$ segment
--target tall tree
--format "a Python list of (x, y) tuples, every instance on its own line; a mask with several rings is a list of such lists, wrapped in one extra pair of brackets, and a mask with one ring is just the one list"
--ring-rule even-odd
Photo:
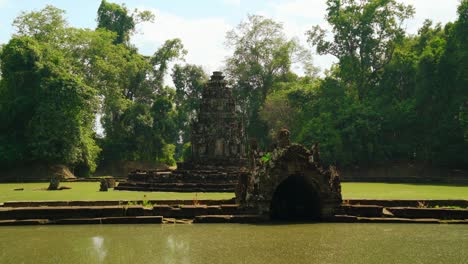
[(327, 13), (326, 18), (332, 29), (333, 38), (329, 41), (325, 30), (319, 26), (315, 26), (307, 32), (311, 44), (316, 47), (317, 54), (329, 54), (335, 56), (339, 61), (339, 75), (348, 86), (348, 92), (361, 99), (367, 96), (369, 89), (377, 84), (384, 66), (388, 64), (392, 58), (395, 47), (401, 43), (405, 34), (402, 23), (414, 14), (414, 10), (412, 6), (399, 3), (395, 0), (327, 0)]
[[(176, 89), (175, 98), (175, 103), (177, 110), (177, 125), (180, 135), (180, 145), (182, 145), (190, 141), (190, 124), (196, 116), (196, 111), (198, 110), (201, 100), (202, 92), (203, 88), (209, 78), (200, 66), (188, 64), (182, 66), (177, 64), (174, 67), (172, 71), (172, 79)], [(181, 150), (180, 146), (179, 146), (179, 150)]]
[(242, 111), (248, 121), (247, 128), (248, 135), (257, 138), (261, 144), (266, 145), (268, 140), (265, 135), (267, 130), (266, 124), (259, 118), (259, 112), (268, 94), (272, 90), (274, 82), (286, 78), (290, 72), (291, 65), (296, 62), (303, 62), (310, 66), (310, 54), (303, 49), (295, 39), (287, 39), (285, 35), (281, 24), (269, 19), (256, 15), (249, 15), (246, 21), (241, 22), (234, 30), (227, 32), (226, 41), (227, 46), (233, 49), (233, 55), (227, 59), (226, 71), (228, 76), (233, 83), (235, 94), (240, 105)]
[(97, 108), (97, 91), (81, 82), (79, 77), (68, 72), (70, 66), (64, 58), (62, 53), (47, 45), (42, 45), (30, 37), (14, 37), (5, 47), (1, 55), (1, 70), (4, 77), (1, 81), (0, 103), (2, 107), (0, 114), (1, 131), (0, 138), (0, 159), (10, 165), (20, 164), (26, 162), (38, 161), (48, 164), (64, 164), (74, 166), (80, 165), (86, 166), (91, 173), (96, 167), (96, 160), (100, 150), (95, 143), (93, 129), (95, 112)]
[(117, 36), (115, 40), (115, 44), (129, 44), (130, 37), (135, 31), (136, 25), (140, 22), (149, 21), (153, 21), (155, 17), (153, 13), (149, 11), (143, 11), (139, 12), (136, 8), (133, 13), (128, 10), (124, 4), (120, 5), (102, 0), (98, 10), (98, 15), (97, 20), (98, 24), (98, 28), (104, 28), (117, 34)]

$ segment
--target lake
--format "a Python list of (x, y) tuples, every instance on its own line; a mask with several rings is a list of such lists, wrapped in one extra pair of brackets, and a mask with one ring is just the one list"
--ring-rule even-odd
[(185, 225), (181, 224), (145, 225), (87, 225), (65, 226), (30, 226), (0, 227), (0, 264), (19, 263), (129, 263), (133, 264), (142, 263), (380, 263), (468, 263), (468, 225), (418, 224), (355, 224), (309, 223), (307, 224), (263, 224), (259, 225), (241, 224), (201, 224)]

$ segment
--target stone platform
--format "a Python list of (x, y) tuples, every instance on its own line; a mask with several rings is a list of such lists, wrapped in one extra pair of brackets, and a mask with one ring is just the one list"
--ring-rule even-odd
[(119, 183), (119, 185), (113, 190), (140, 191), (178, 192), (234, 192), (239, 178), (248, 173), (248, 172), (240, 170), (217, 168), (213, 167), (208, 168), (190, 169), (178, 169), (174, 171), (136, 171), (129, 174), (127, 181)]
[[(7, 202), (0, 208), (0, 226), (5, 225), (84, 224), (138, 224), (189, 223), (258, 223), (272, 221), (268, 215), (260, 215), (253, 211), (241, 207), (232, 200), (214, 200), (198, 201), (196, 205), (192, 200), (159, 200), (145, 206), (141, 205), (144, 201), (132, 201), (127, 204), (123, 201), (86, 201), (78, 207), (76, 202), (67, 203), (58, 201), (52, 202), (41, 201)], [(359, 200), (350, 200), (349, 204), (342, 204), (333, 216), (321, 219), (325, 222), (368, 223), (423, 223), (468, 224), (468, 208), (427, 208), (405, 207), (389, 207), (377, 205), (358, 205)], [(386, 204), (387, 200), (374, 200), (378, 204)], [(442, 203), (453, 206), (450, 200), (446, 200)], [(300, 222), (308, 222), (311, 220), (303, 220)]]

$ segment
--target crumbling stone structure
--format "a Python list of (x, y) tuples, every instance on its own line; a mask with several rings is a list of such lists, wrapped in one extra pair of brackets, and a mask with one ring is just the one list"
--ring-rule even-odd
[(202, 92), (202, 99), (197, 117), (192, 124), (191, 142), (192, 146), (192, 156), (190, 160), (178, 164), (176, 171), (159, 171), (155, 170), (135, 171), (129, 174), (127, 182), (121, 183), (114, 190), (156, 191), (221, 192), (233, 192), (240, 178), (245, 178), (248, 171), (244, 168), (247, 164), (244, 127), (242, 121), (236, 111), (236, 107), (232, 93), (221, 72), (215, 71)]
[(245, 164), (245, 137), (243, 124), (236, 112), (235, 104), (231, 90), (227, 85), (221, 72), (215, 71), (203, 91), (201, 105), (196, 119), (192, 124), (191, 145), (192, 143), (192, 158), (191, 163), (197, 165), (235, 165), (239, 166)]
[(283, 129), (278, 135), (278, 147), (271, 154), (268, 160), (259, 158), (253, 163), (258, 164), (252, 170), (245, 186), (239, 186), (236, 193), (237, 199), (244, 207), (253, 209), (260, 214), (266, 215), (273, 219), (313, 219), (318, 220), (332, 217), (342, 202), (340, 180), (338, 173), (333, 166), (326, 170), (316, 161), (312, 161), (312, 153), (302, 145), (289, 143), (289, 131)]

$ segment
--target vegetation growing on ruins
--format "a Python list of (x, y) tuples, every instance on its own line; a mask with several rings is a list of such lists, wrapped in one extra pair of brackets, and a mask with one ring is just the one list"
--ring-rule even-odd
[[(442, 166), (462, 168), (468, 165), (468, 114), (467, 110), (468, 56), (468, 0), (460, 1), (457, 21), (445, 25), (435, 24), (427, 20), (416, 35), (407, 35), (401, 23), (413, 15), (413, 8), (394, 0), (339, 1), (328, 0), (326, 17), (332, 32), (326, 32), (316, 25), (307, 32), (311, 47), (303, 47), (294, 39), (287, 39), (281, 24), (269, 18), (252, 15), (227, 34), (226, 43), (234, 52), (226, 61), (225, 72), (239, 104), (239, 109), (246, 123), (249, 137), (255, 137), (264, 149), (271, 147), (273, 132), (285, 126), (291, 131), (292, 140), (308, 146), (320, 141), (322, 161), (342, 166), (371, 165), (392, 161), (419, 161)], [(168, 40), (150, 56), (144, 56), (129, 42), (139, 22), (157, 20), (150, 11), (128, 10), (125, 6), (102, 1), (97, 13), (97, 29), (76, 29), (67, 24), (63, 10), (48, 5), (42, 10), (21, 14), (12, 22), (16, 32), (9, 42), (0, 47), (0, 166), (7, 168), (35, 162), (69, 165), (79, 176), (92, 174), (99, 163), (124, 160), (140, 160), (174, 164), (176, 160), (190, 155), (190, 122), (195, 115), (207, 75), (200, 66), (179, 64), (187, 52), (179, 39)], [(311, 50), (321, 54), (329, 54), (337, 57), (337, 63), (320, 77), (311, 60)], [(292, 64), (301, 64), (304, 73), (301, 77), (292, 71)], [(100, 119), (104, 132), (101, 136), (96, 134), (95, 119)], [(172, 75), (174, 88), (164, 83), (164, 75)], [(170, 70), (169, 63), (180, 62)]]

